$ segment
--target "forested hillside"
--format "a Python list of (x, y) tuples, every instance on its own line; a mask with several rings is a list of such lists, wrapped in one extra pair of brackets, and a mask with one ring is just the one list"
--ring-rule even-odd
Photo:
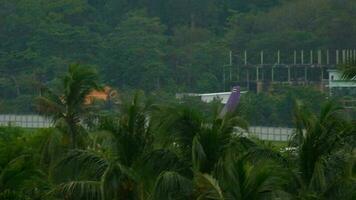
[(18, 106), (24, 105), (23, 110), (27, 110), (32, 99), (39, 94), (42, 86), (54, 83), (54, 77), (64, 72), (70, 63), (79, 63), (96, 67), (100, 73), (101, 78), (104, 82), (122, 90), (137, 89), (152, 91), (159, 89), (166, 91), (197, 91), (204, 92), (221, 90), (221, 67), (228, 62), (228, 53), (230, 49), (234, 51), (245, 49), (251, 51), (259, 49), (270, 50), (334, 48), (350, 48), (356, 45), (356, 1), (352, 0), (181, 0), (0, 0), (0, 111), (2, 102), (11, 100)]

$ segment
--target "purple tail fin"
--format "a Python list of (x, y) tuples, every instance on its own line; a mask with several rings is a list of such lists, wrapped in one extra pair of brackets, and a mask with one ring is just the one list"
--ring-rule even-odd
[(233, 86), (232, 92), (226, 104), (222, 110), (219, 116), (220, 117), (222, 118), (223, 117), (228, 113), (230, 113), (234, 111), (238, 105), (240, 100), (240, 95), (241, 95), (240, 91), (240, 87), (239, 86), (235, 86), (234, 88)]

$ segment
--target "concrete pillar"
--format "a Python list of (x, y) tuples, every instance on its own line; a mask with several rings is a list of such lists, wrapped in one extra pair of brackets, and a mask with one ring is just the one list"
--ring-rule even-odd
[(346, 49), (346, 54), (345, 52), (346, 56), (346, 63), (349, 62), (349, 49)]
[(339, 55), (339, 50), (336, 50), (336, 64), (337, 66), (340, 62)]
[(318, 50), (318, 65), (321, 65), (322, 63), (322, 54), (321, 50)]
[(330, 63), (329, 50), (327, 50), (326, 53), (326, 64), (329, 65)]

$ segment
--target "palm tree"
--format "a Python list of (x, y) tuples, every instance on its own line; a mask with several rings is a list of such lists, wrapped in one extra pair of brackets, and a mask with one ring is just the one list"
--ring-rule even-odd
[[(173, 169), (177, 164), (175, 155), (167, 150), (153, 149), (153, 136), (151, 132), (151, 121), (148, 121), (147, 107), (139, 102), (137, 95), (132, 102), (124, 108), (118, 117), (106, 117), (100, 120), (100, 130), (90, 148), (82, 150), (72, 150), (54, 169), (53, 173), (53, 178), (61, 182), (51, 194), (60, 195), (66, 199), (148, 199), (150, 195), (150, 191), (154, 185), (154, 181), (159, 174), (166, 169)], [(79, 172), (75, 178), (69, 181), (63, 173), (69, 168), (75, 166), (79, 166)]]
[(261, 162), (258, 164), (251, 163), (246, 154), (235, 158), (229, 157), (220, 160), (219, 166), (217, 167), (216, 171), (213, 175), (197, 173), (195, 179), (195, 192), (197, 196), (197, 199), (204, 199), (225, 200), (223, 199), (241, 200), (268, 199), (281, 198), (285, 199), (290, 196), (283, 191), (284, 179), (281, 168), (270, 162)]
[(49, 88), (45, 88), (45, 92), (43, 96), (37, 98), (36, 105), (39, 112), (52, 118), (56, 125), (62, 125), (64, 128), (70, 139), (71, 147), (75, 149), (78, 145), (78, 136), (80, 133), (82, 117), (87, 113), (90, 106), (84, 104), (88, 94), (95, 89), (101, 89), (98, 83), (98, 77), (96, 72), (93, 68), (81, 66), (77, 64), (74, 64), (69, 66), (67, 74), (61, 78), (61, 88), (59, 91), (55, 91)]
[[(296, 185), (290, 189), (297, 187), (298, 195), (300, 199), (320, 198), (330, 190), (327, 184), (333, 182), (334, 184), (337, 177), (333, 176), (327, 176), (333, 174), (333, 173), (326, 173), (336, 167), (330, 167), (336, 154), (340, 153), (340, 149), (344, 152), (343, 156), (353, 154), (352, 150), (347, 153), (343, 150), (348, 146), (345, 139), (351, 136), (355, 133), (350, 124), (339, 116), (342, 109), (333, 102), (327, 102), (322, 108), (320, 115), (318, 116), (307, 111), (307, 110), (302, 104), (298, 103), (296, 109), (295, 115), (296, 131), (292, 145), (293, 146), (297, 147), (297, 155), (290, 158), (298, 163), (297, 168), (290, 170), (294, 171), (295, 183)], [(340, 172), (334, 171), (334, 176)]]
[[(286, 199), (293, 198), (300, 199), (337, 198), (346, 199), (355, 197), (354, 160), (354, 143), (345, 140), (354, 137), (355, 126), (339, 117), (340, 108), (331, 103), (326, 104), (319, 115), (309, 113), (301, 104), (296, 108), (295, 119), (297, 127), (295, 137), (290, 146), (297, 147), (297, 154), (281, 154), (262, 142), (242, 137), (235, 132), (234, 127), (239, 126), (246, 127), (241, 118), (231, 115), (220, 118), (207, 119), (198, 111), (183, 105), (166, 107), (153, 113), (148, 106), (139, 102), (136, 96), (128, 105), (123, 107), (119, 116), (107, 117), (100, 120), (100, 132), (93, 135), (91, 146), (84, 150), (73, 149), (53, 170), (51, 176), (58, 184), (51, 194), (66, 199), (150, 199), (155, 200), (178, 199)], [(70, 168), (77, 168), (77, 174), (66, 176)]]
[(236, 148), (234, 145), (236, 145), (237, 140), (240, 140), (239, 136), (234, 129), (239, 126), (246, 130), (248, 129), (247, 123), (244, 120), (237, 116), (227, 115), (223, 118), (216, 117), (212, 122), (203, 124), (199, 132), (195, 136), (193, 140), (192, 151), (192, 163), (194, 169), (203, 173), (210, 173), (214, 168), (221, 156), (222, 156)]
[(153, 196), (157, 199), (249, 199), (258, 199), (270, 195), (276, 195), (281, 188), (282, 182), (278, 177), (273, 169), (277, 169), (279, 165), (272, 165), (272, 162), (267, 162), (259, 163), (255, 162), (255, 155), (259, 154), (260, 158), (267, 155), (277, 160), (281, 158), (281, 156), (261, 146), (249, 139), (242, 137), (236, 132), (235, 127), (239, 126), (247, 130), (247, 123), (237, 116), (230, 115), (220, 118), (217, 111), (213, 120), (205, 119), (198, 110), (183, 105), (175, 107), (166, 108), (164, 112), (160, 112), (161, 122), (159, 127), (166, 147), (176, 149), (181, 160), (185, 161), (185, 167), (193, 169), (191, 173), (185, 173), (174, 171), (164, 171), (159, 177), (156, 182)]
[(219, 117), (219, 113), (217, 110), (211, 119), (204, 117), (202, 113), (188, 105), (173, 105), (175, 106), (165, 107), (160, 110), (156, 116), (160, 116), (155, 121), (161, 122), (157, 126), (159, 136), (165, 148), (171, 148), (178, 152), (179, 157), (187, 163), (187, 168), (193, 167), (203, 172), (210, 172), (218, 160), (219, 156), (223, 155), (233, 138), (237, 137), (235, 130), (236, 127), (248, 128), (247, 122), (238, 116), (228, 114), (224, 118)]
[(209, 173), (202, 173), (198, 171), (194, 171), (194, 176), (190, 179), (174, 171), (166, 171), (161, 174), (157, 180), (153, 194), (154, 200), (177, 199), (198, 199), (221, 200), (228, 199), (235, 200), (268, 199), (281, 198), (285, 199), (290, 196), (282, 190), (285, 183), (283, 171), (279, 166), (270, 162), (261, 162), (258, 164), (252, 164), (246, 153), (237, 157), (232, 157), (228, 156), (221, 158), (216, 166), (215, 170)]

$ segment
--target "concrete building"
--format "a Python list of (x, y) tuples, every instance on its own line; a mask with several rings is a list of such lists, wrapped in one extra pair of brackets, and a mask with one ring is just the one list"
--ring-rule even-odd
[[(206, 93), (200, 94), (194, 93), (190, 93), (176, 94), (176, 98), (178, 98), (179, 99), (184, 97), (185, 96), (190, 96), (199, 97), (202, 101), (207, 103), (211, 102), (215, 100), (221, 100), (221, 103), (226, 104), (231, 94), (231, 92), (221, 92), (217, 93)], [(241, 93), (242, 95), (248, 92), (246, 91), (241, 91)]]
[(328, 70), (329, 74), (328, 86), (330, 94), (330, 96), (341, 96), (339, 97), (345, 96), (356, 97), (356, 77), (351, 80), (346, 80), (342, 79), (342, 75), (341, 72), (335, 69), (331, 69), (333, 70)]

